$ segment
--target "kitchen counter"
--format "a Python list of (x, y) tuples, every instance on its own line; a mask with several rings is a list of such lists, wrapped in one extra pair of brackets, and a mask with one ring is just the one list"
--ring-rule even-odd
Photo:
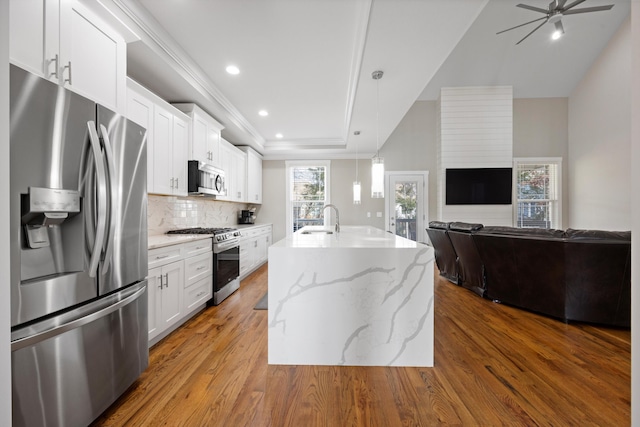
[(343, 226), (340, 233), (335, 233), (332, 228), (306, 227), (272, 245), (269, 249), (268, 296), (268, 358), (270, 364), (390, 366), (433, 366), (433, 269), (434, 253), (431, 247), (367, 226)]
[(205, 239), (210, 239), (214, 236), (210, 234), (184, 235), (177, 234), (171, 235), (156, 235), (148, 236), (148, 249), (154, 249), (178, 244), (191, 242), (193, 241)]

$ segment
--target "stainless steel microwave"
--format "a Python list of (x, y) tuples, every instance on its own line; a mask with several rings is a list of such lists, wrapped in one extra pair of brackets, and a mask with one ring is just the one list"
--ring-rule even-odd
[(191, 159), (188, 163), (188, 194), (193, 195), (226, 196), (227, 192), (224, 171), (216, 168), (206, 163)]

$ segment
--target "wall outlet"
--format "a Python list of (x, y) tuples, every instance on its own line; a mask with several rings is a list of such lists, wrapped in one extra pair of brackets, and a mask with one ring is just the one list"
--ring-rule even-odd
[(367, 212), (367, 217), (370, 218), (371, 216), (371, 212)]
[(382, 212), (376, 212), (376, 216), (379, 218), (383, 217), (382, 216)]

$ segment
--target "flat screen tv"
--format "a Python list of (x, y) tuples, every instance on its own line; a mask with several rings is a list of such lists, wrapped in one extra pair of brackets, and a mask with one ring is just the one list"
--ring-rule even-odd
[(512, 204), (512, 168), (463, 168), (459, 169), (446, 169), (446, 205), (485, 205), (508, 204)]

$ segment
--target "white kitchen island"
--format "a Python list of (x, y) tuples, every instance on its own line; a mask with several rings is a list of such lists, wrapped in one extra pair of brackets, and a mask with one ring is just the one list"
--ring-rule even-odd
[(335, 233), (332, 228), (306, 227), (269, 247), (268, 264), (268, 364), (378, 366), (433, 366), (434, 322), (433, 248), (368, 226), (343, 226), (340, 233)]

